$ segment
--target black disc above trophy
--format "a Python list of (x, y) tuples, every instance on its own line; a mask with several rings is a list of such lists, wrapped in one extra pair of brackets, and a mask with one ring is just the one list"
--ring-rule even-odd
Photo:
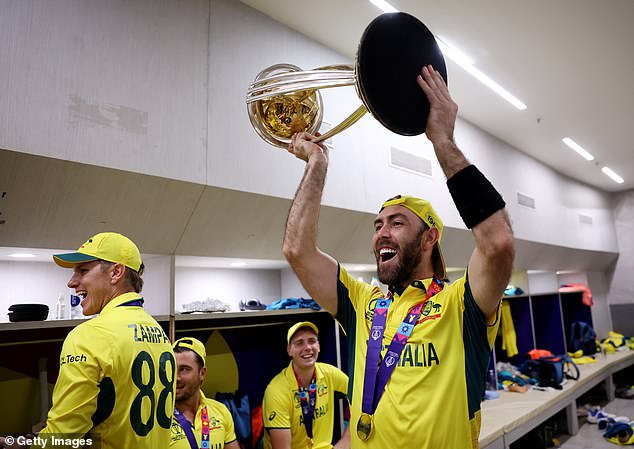
[(357, 88), (364, 103), (373, 116), (384, 126), (397, 134), (410, 136), (424, 133), (429, 112), (429, 102), (416, 80), (423, 66), (432, 65), (447, 83), (447, 75), (445, 63), (442, 53), (433, 35), (425, 25), (415, 17), (404, 12), (381, 14), (367, 26), (359, 44), (356, 61)]

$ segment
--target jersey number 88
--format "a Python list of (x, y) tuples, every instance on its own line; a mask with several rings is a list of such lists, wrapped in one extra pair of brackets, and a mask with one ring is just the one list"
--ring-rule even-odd
[[(134, 384), (139, 389), (139, 393), (135, 396), (130, 409), (130, 422), (133, 429), (137, 435), (144, 437), (151, 431), (154, 426), (154, 418), (156, 414), (156, 421), (161, 428), (169, 429), (171, 422), (171, 415), (166, 414), (166, 404), (169, 395), (174, 395), (175, 360), (173, 354), (166, 352), (162, 353), (159, 360), (158, 373), (159, 380), (163, 386), (158, 396), (158, 402), (156, 399), (154, 389), (155, 379), (155, 367), (154, 362), (150, 354), (145, 351), (141, 351), (134, 360), (131, 371), (131, 376)], [(142, 405), (144, 398), (148, 398), (150, 405), (150, 414), (146, 422), (143, 422), (142, 411)], [(149, 374), (147, 382), (144, 382), (142, 374), (144, 365), (147, 365)], [(169, 369), (165, 368), (168, 361), (170, 365)], [(168, 379), (168, 373), (172, 375)]]

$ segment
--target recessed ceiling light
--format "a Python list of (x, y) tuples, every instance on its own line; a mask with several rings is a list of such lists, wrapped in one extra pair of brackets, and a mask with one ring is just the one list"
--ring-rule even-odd
[(10, 254), (9, 257), (25, 259), (37, 257), (36, 256), (35, 254), (27, 253), (13, 253), (15, 254)]
[(605, 166), (601, 169), (604, 174), (605, 174), (617, 183), (622, 184), (625, 180), (617, 174), (607, 166)]
[(358, 266), (353, 267), (352, 271), (364, 271), (366, 270), (366, 266), (362, 265), (358, 265)]
[(230, 263), (230, 266), (235, 267), (243, 267), (247, 265), (247, 263), (245, 262), (234, 262)]
[(580, 155), (585, 159), (589, 161), (594, 160), (594, 156), (587, 151), (582, 147), (579, 145), (574, 141), (568, 137), (566, 137), (562, 139), (564, 143)]

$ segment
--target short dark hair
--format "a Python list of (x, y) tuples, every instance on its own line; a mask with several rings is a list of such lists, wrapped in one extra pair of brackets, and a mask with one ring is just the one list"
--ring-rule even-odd
[(178, 346), (173, 349), (175, 353), (181, 353), (187, 351), (191, 352), (194, 354), (196, 361), (199, 365), (199, 369), (202, 369), (205, 365), (203, 359), (194, 351), (188, 348), (182, 346)]
[[(143, 285), (143, 279), (140, 277), (144, 270), (144, 265), (142, 262), (138, 272), (126, 266), (125, 275), (125, 279), (127, 283), (136, 293), (140, 293), (142, 289)], [(99, 264), (100, 262), (102, 272), (105, 272), (111, 266), (115, 263), (99, 259)]]

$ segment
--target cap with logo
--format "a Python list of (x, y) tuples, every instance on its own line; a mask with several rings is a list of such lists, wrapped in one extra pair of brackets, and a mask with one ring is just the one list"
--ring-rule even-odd
[(434, 263), (434, 273), (441, 280), (445, 278), (446, 272), (444, 261), (440, 246), (443, 230), (443, 224), (441, 219), (428, 201), (414, 197), (405, 195), (398, 195), (383, 203), (381, 210), (387, 207), (397, 205), (405, 207), (415, 214), (430, 228), (436, 228), (439, 232), (439, 237), (436, 243), (434, 253), (431, 255)]
[(305, 322), (299, 322), (295, 324), (288, 330), (287, 337), (287, 343), (290, 344), (292, 338), (296, 332), (302, 328), (308, 327), (314, 331), (317, 336), (318, 334), (318, 329), (316, 325), (311, 322), (307, 321), (303, 321)]
[(96, 260), (103, 260), (115, 263), (120, 263), (133, 270), (139, 272), (142, 265), (142, 261), (140, 253), (136, 245), (128, 238), (120, 234), (112, 232), (106, 232), (97, 234), (86, 241), (76, 252), (53, 255), (53, 258), (56, 264), (65, 268), (73, 268), (75, 265)]
[(174, 342), (173, 347), (175, 349), (179, 347), (185, 348), (190, 350), (194, 352), (202, 358), (204, 364), (206, 361), (206, 350), (204, 344), (196, 338), (186, 337), (178, 339)]

